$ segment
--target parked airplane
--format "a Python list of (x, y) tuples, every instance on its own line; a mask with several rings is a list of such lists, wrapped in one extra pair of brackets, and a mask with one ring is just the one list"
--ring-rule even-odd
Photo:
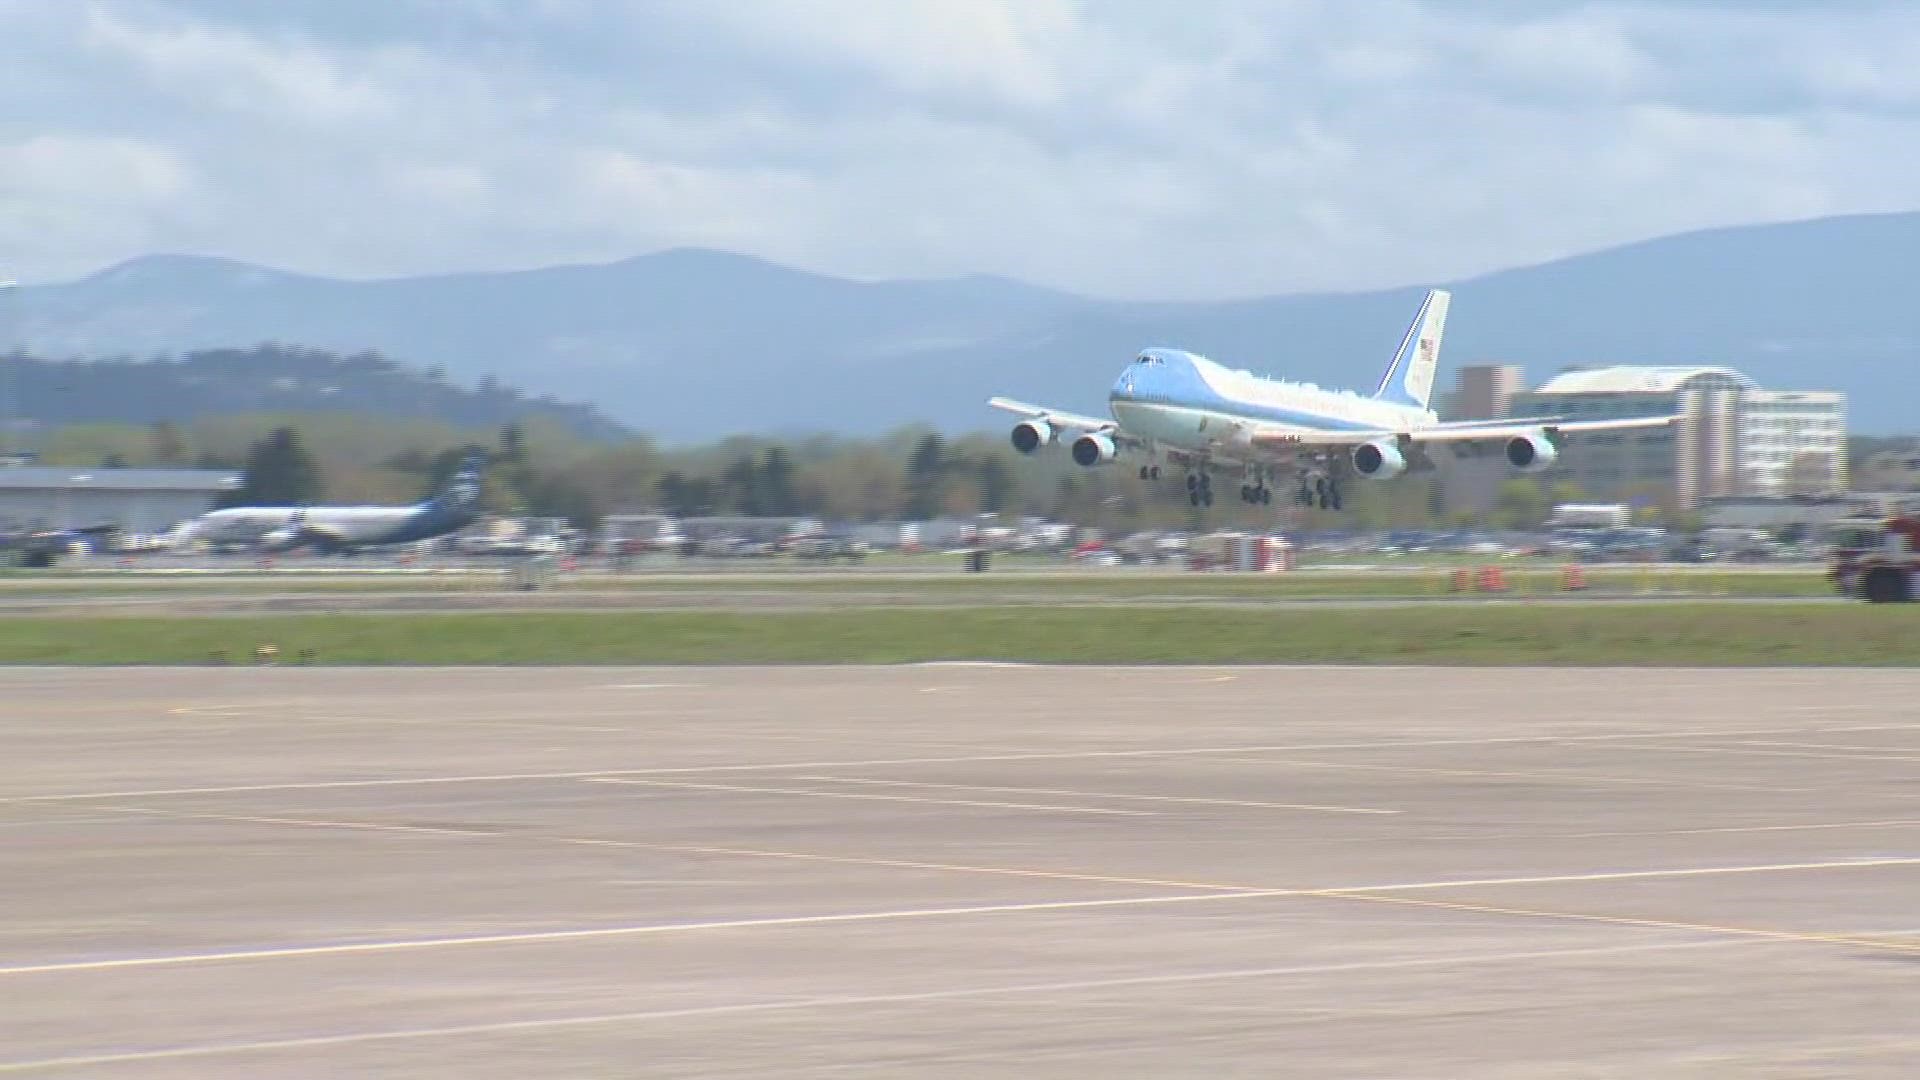
[(1066, 444), (1078, 465), (1091, 467), (1135, 457), (1142, 479), (1158, 479), (1161, 458), (1187, 469), (1187, 498), (1195, 508), (1212, 505), (1211, 473), (1239, 471), (1243, 503), (1270, 504), (1269, 478), (1290, 472), (1297, 482), (1296, 503), (1339, 510), (1345, 471), (1367, 479), (1388, 479), (1410, 470), (1432, 468), (1428, 448), (1446, 443), (1458, 457), (1473, 455), (1500, 444), (1510, 465), (1524, 473), (1545, 470), (1558, 459), (1563, 434), (1664, 426), (1678, 419), (1672, 416), (1575, 421), (1553, 416), (1442, 423), (1429, 405), (1451, 293), (1431, 289), (1373, 394), (1328, 390), (1310, 384), (1257, 377), (1180, 349), (1147, 348), (1124, 370), (1108, 395), (1111, 419), (1083, 416), (996, 397), (988, 404), (1024, 417), (1012, 430), (1013, 447), (1026, 454), (1056, 443)]
[(17, 532), (0, 532), (0, 565), (15, 565), (27, 568), (48, 568), (77, 549), (94, 548), (111, 541), (119, 532), (118, 526), (102, 525), (75, 529), (33, 529)]
[(460, 466), (442, 490), (429, 499), (411, 506), (235, 507), (213, 511), (195, 520), (188, 533), (190, 539), (214, 545), (244, 545), (275, 552), (309, 547), (323, 554), (346, 552), (361, 548), (408, 543), (451, 534), (476, 520), (481, 481), (487, 458), (482, 450), (469, 451)]

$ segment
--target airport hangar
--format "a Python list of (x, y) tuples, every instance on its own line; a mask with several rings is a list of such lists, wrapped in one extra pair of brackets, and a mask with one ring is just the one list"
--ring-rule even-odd
[(239, 473), (220, 470), (170, 469), (100, 469), (15, 466), (0, 469), (0, 527), (72, 529), (111, 525), (130, 533), (164, 533), (179, 523), (209, 511), (219, 496), (240, 486)]

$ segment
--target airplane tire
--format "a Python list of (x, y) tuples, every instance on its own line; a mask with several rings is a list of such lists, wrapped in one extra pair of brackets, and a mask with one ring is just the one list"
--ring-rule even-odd
[(1272, 493), (1271, 489), (1264, 486), (1258, 489), (1259, 501), (1262, 505), (1270, 505), (1272, 501)]
[(1160, 479), (1161, 471), (1159, 466), (1155, 465), (1150, 467), (1149, 474), (1149, 479), (1156, 480)]
[(1188, 473), (1186, 480), (1186, 486), (1190, 492), (1197, 491), (1200, 486), (1200, 479), (1198, 475), (1193, 473)]
[(1145, 480), (1149, 479), (1149, 470), (1147, 466), (1141, 466), (1138, 471), (1138, 479)]
[(1862, 591), (1865, 599), (1871, 603), (1892, 603), (1905, 602), (1911, 599), (1906, 578), (1902, 573), (1888, 568), (1879, 568), (1868, 573), (1863, 583)]

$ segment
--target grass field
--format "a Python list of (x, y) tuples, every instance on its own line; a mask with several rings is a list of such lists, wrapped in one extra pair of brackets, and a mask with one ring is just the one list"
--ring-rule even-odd
[(764, 614), (703, 612), (271, 616), (210, 619), (112, 618), (16, 619), (0, 625), (0, 664), (183, 664), (250, 661), (255, 645), (272, 642), (284, 663), (307, 653), (320, 664), (876, 663), (945, 660), (994, 660), (1070, 663), (1376, 663), (1647, 665), (1909, 665), (1920, 663), (1920, 606), (1749, 604), (1737, 605), (1454, 606), (1288, 611), (1115, 605), (1098, 611), (1033, 608), (875, 609)]

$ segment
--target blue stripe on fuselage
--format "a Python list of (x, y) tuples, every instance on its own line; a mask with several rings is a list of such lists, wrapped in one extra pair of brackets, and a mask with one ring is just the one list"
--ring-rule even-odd
[(1237, 418), (1260, 420), (1293, 427), (1334, 431), (1378, 431), (1382, 425), (1232, 399), (1216, 392), (1196, 370), (1192, 354), (1180, 350), (1155, 348), (1139, 354), (1158, 362), (1142, 364), (1137, 358), (1116, 381), (1108, 400), (1170, 406), (1214, 412)]

